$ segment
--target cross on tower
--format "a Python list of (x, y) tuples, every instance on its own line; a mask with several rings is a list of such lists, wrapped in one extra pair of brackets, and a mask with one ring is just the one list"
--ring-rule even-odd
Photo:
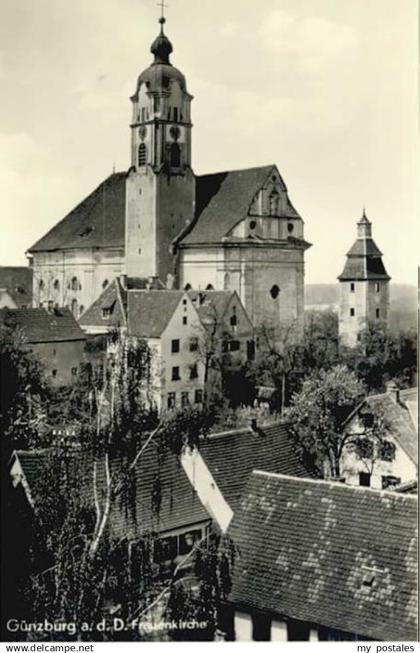
[(161, 2), (158, 2), (157, 5), (158, 6), (161, 8), (161, 19), (163, 19), (165, 18), (164, 13), (164, 9), (168, 7), (170, 5), (165, 4), (164, 0), (161, 0)]

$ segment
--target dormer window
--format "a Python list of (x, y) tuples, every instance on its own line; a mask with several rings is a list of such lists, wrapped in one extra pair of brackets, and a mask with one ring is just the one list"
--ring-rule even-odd
[(81, 237), (85, 237), (89, 235), (94, 229), (94, 227), (92, 226), (87, 226), (80, 234)]
[(102, 310), (102, 318), (104, 319), (108, 319), (111, 317), (112, 311), (111, 307), (103, 307)]

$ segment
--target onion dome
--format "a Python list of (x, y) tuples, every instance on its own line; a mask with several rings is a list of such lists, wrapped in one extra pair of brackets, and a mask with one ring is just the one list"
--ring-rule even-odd
[(187, 92), (185, 76), (176, 68), (171, 64), (169, 59), (170, 55), (173, 51), (173, 47), (170, 41), (164, 32), (163, 27), (166, 18), (162, 17), (159, 21), (161, 25), (161, 32), (153, 42), (150, 49), (154, 57), (154, 61), (147, 69), (142, 72), (138, 78), (136, 91), (132, 98), (134, 101), (137, 97), (141, 84), (146, 84), (148, 91), (157, 92), (168, 90), (172, 81), (177, 81), (184, 92)]
[(161, 26), (161, 31), (158, 37), (154, 41), (151, 46), (150, 50), (154, 57), (154, 64), (170, 64), (169, 57), (173, 50), (172, 44), (164, 33), (163, 26), (165, 22), (165, 18), (163, 17), (159, 19)]

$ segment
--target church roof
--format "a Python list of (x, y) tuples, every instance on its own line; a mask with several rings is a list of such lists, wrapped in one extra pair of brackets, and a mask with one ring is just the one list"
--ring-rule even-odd
[(417, 641), (417, 497), (388, 491), (377, 491), (370, 488), (350, 487), (340, 483), (296, 478), (255, 470), (250, 477), (228, 532), (238, 549), (238, 557), (235, 562), (231, 600), (238, 605), (380, 640)]
[[(187, 245), (214, 242), (220, 242), (236, 224), (245, 218), (248, 214), (252, 201), (276, 166), (274, 165), (215, 173), (196, 177), (196, 216), (186, 235), (180, 239), (180, 245)], [(300, 217), (288, 198), (286, 216), (296, 218)], [(284, 191), (288, 190), (283, 181)]]
[(87, 248), (104, 248), (111, 247), (124, 248), (125, 218), (125, 172), (119, 172), (111, 175), (106, 179), (89, 195), (28, 250), (31, 253), (46, 251)]

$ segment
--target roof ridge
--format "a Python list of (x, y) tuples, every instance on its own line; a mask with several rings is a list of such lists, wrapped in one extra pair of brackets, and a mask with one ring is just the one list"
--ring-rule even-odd
[[(314, 483), (331, 487), (340, 487), (349, 490), (364, 492), (370, 492), (379, 495), (385, 494), (388, 495), (396, 495), (395, 490), (388, 490), (369, 488), (357, 485), (350, 485), (336, 481), (325, 479), (305, 477), (296, 477), (287, 475), (280, 473), (270, 472), (258, 469), (254, 469), (251, 474), (254, 475), (263, 476), (272, 478), (283, 479), (305, 483), (313, 484)], [(399, 495), (402, 496), (411, 497), (415, 500), (417, 500), (417, 495)]]
[(269, 169), (275, 167), (277, 167), (276, 164), (267, 164), (265, 165), (257, 166), (253, 166), (245, 168), (238, 168), (230, 169), (219, 171), (196, 175), (195, 174), (196, 178), (208, 177), (208, 176), (228, 174), (234, 173), (238, 173), (248, 171), (260, 170), (265, 169)]

